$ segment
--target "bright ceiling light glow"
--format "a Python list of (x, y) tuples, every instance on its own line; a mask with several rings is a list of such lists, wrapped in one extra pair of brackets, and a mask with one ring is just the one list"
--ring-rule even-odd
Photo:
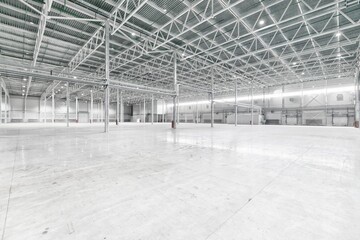
[(264, 20), (260, 20), (259, 23), (260, 25), (264, 25), (265, 23), (265, 21)]
[(133, 32), (130, 34), (133, 36), (137, 35)]
[(298, 62), (293, 62), (293, 65), (296, 65), (297, 63)]
[(301, 75), (304, 75), (306, 73), (302, 72)]
[(78, 77), (74, 76), (72, 77), (75, 79)]
[(341, 35), (341, 32), (337, 32), (336, 35), (338, 37), (342, 36)]

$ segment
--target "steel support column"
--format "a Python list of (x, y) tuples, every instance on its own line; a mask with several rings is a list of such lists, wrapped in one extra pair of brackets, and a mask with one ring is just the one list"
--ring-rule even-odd
[(123, 94), (124, 93), (120, 92), (120, 122), (124, 122), (124, 109), (123, 98)]
[(251, 82), (251, 125), (253, 125), (253, 106), (254, 108), (253, 104), (254, 106), (253, 101), (253, 79)]
[(213, 69), (211, 72), (211, 126), (213, 129), (214, 125), (214, 82)]
[(196, 123), (197, 125), (199, 121), (198, 110), (198, 102), (196, 102)]
[(55, 121), (55, 96), (54, 89), (52, 89), (52, 123), (56, 122)]
[(120, 116), (119, 109), (119, 91), (121, 90), (117, 89), (116, 92), (116, 119), (115, 117), (116, 121), (116, 125), (120, 124), (119, 123), (119, 114)]
[(143, 109), (143, 122), (146, 123), (146, 100), (144, 97), (143, 104), (144, 104)]
[(0, 124), (2, 124), (2, 87), (0, 84)]
[(106, 78), (105, 93), (105, 132), (108, 132), (109, 130), (109, 113), (110, 97), (110, 93), (109, 82), (110, 78), (109, 63), (109, 45), (110, 39), (109, 34), (110, 28), (109, 23), (107, 20), (105, 23), (105, 74)]
[[(180, 105), (179, 97), (178, 95), (177, 98), (177, 124), (181, 123), (180, 122), (180, 106), (179, 103)], [(178, 84), (178, 88), (179, 90), (179, 86)]]
[(75, 97), (75, 118), (77, 124), (79, 119), (78, 118), (78, 111), (79, 107), (78, 106), (78, 97)]
[(66, 110), (67, 108), (66, 112), (67, 110), (66, 119), (67, 127), (69, 127), (70, 109), (70, 100), (69, 87), (69, 83), (66, 83)]
[(44, 100), (44, 123), (47, 123), (47, 99), (45, 95)]
[(4, 123), (7, 123), (8, 121), (8, 113), (7, 115), (8, 107), (8, 99), (6, 94), (5, 93), (5, 97), (4, 101), (5, 99), (5, 104), (4, 108), (5, 112)]
[(152, 94), (151, 105), (151, 124), (153, 124), (154, 120), (154, 97)]
[(237, 86), (237, 82), (235, 79), (235, 126), (237, 126), (238, 120), (238, 110), (237, 99), (238, 93)]
[(93, 123), (94, 107), (93, 109), (93, 90), (90, 90), (90, 123)]
[(328, 109), (328, 80), (326, 80), (325, 83), (326, 84), (325, 89), (325, 126), (329, 125), (328, 124), (328, 119), (327, 115)]
[(173, 81), (174, 87), (175, 92), (176, 92), (174, 97), (173, 98), (173, 111), (172, 124), (172, 128), (175, 129), (176, 129), (176, 106), (178, 94), (177, 79), (177, 62), (176, 55), (175, 51), (173, 55), (174, 57), (174, 77)]
[(284, 125), (285, 123), (284, 119), (283, 121), (284, 117), (284, 112), (285, 104), (285, 100), (283, 96), (284, 92), (284, 85), (282, 85), (281, 100), (282, 101), (281, 104), (282, 102), (281, 109), (281, 117), (280, 121), (281, 119), (281, 124)]
[(23, 101), (23, 122), (27, 122), (26, 115), (26, 109), (27, 97), (24, 96)]
[(359, 82), (360, 80), (359, 69), (360, 68), (356, 67), (355, 74), (355, 108), (355, 122), (354, 124), (355, 128), (359, 128), (360, 114), (360, 103)]
[(162, 121), (164, 124), (165, 120), (165, 105), (164, 107), (165, 103), (165, 101), (163, 98), (162, 105)]

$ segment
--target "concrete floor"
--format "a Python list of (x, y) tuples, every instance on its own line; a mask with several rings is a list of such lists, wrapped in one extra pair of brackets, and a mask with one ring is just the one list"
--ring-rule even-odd
[(217, 125), (212, 129), (207, 125), (181, 124), (176, 131), (170, 129), (170, 124), (124, 124), (120, 126), (111, 126), (109, 135), (102, 133), (103, 125), (72, 125), (69, 129), (62, 125), (23, 124), (0, 125), (0, 228), (1, 240), (78, 239), (85, 240), (100, 239), (129, 240), (232, 240), (252, 239), (291, 240), (358, 240), (360, 235), (360, 130), (349, 128), (269, 126), (241, 126)]

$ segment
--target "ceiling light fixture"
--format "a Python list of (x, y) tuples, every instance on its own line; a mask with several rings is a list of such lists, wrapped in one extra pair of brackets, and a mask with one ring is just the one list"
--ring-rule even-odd
[(306, 73), (302, 72), (301, 75), (304, 75)]
[(75, 79), (78, 77), (74, 76), (72, 77)]
[(26, 81), (26, 78), (23, 78), (23, 81)]
[(337, 32), (336, 35), (338, 37), (342, 36), (341, 35), (341, 32)]
[(133, 32), (130, 34), (133, 36), (137, 35)]
[(265, 21), (264, 20), (260, 20), (259, 23), (260, 25), (264, 25), (265, 23)]

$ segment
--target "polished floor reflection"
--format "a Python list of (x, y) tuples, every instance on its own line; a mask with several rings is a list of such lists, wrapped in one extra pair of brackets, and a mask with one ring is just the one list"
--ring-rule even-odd
[(246, 240), (250, 239), (305, 240), (357, 240), (360, 234), (360, 130), (351, 128), (266, 126), (242, 126), (216, 125), (212, 130), (209, 125), (181, 124), (176, 131), (171, 129), (169, 124), (124, 124), (120, 126), (110, 126), (110, 134), (104, 134), (102, 125), (72, 125), (69, 129), (60, 124), (54, 125), (30, 124), (9, 124), (0, 126), (0, 228), (1, 240), (69, 239), (84, 240), (102, 239), (127, 240)]

